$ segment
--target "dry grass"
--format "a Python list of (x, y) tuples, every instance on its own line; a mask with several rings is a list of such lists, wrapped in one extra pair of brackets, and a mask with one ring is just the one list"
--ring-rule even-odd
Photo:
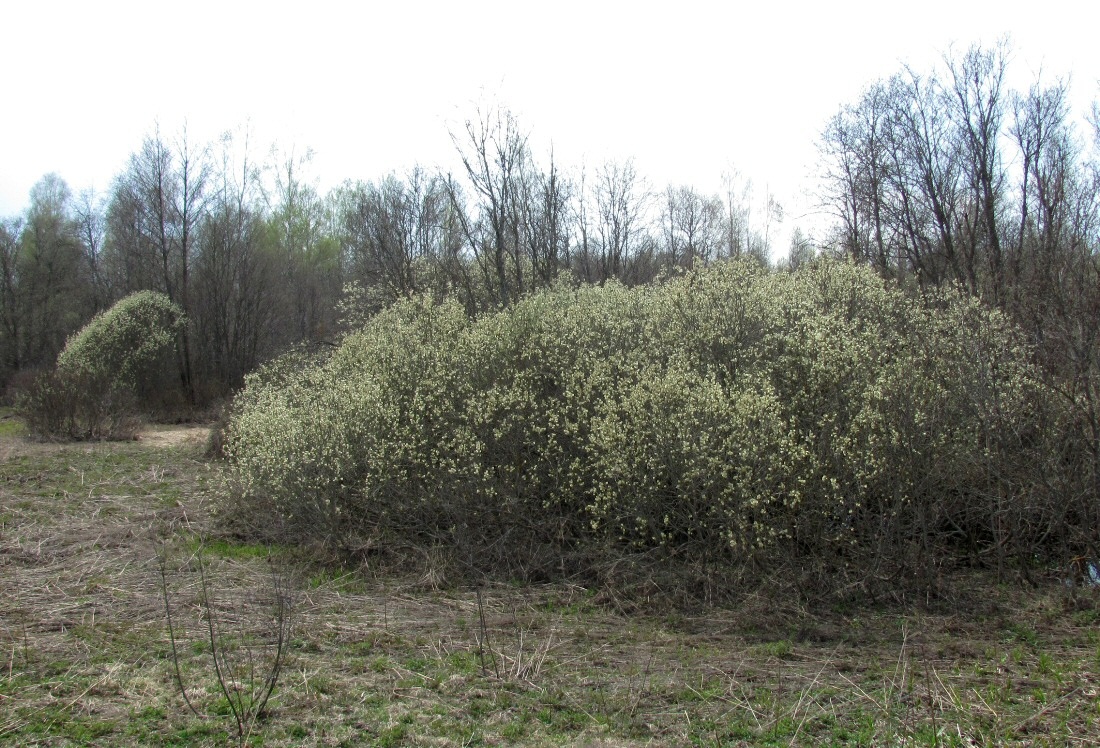
[[(1071, 607), (1056, 582), (1038, 591), (996, 585), (981, 575), (952, 579), (963, 606), (920, 611), (806, 608), (762, 595), (744, 597), (737, 606), (694, 615), (622, 605), (612, 593), (566, 584), (441, 590), (429, 553), (407, 574), (321, 564), (293, 551), (244, 545), (220, 536), (209, 512), (213, 468), (200, 458), (205, 434), (176, 428), (115, 445), (31, 445), (6, 436), (0, 451), (0, 743), (27, 745), (224, 745), (234, 735), (211, 669), (197, 563), (203, 554), (220, 633), (239, 656), (269, 657), (271, 570), (291, 575), (296, 591), (294, 640), (275, 697), (249, 743), (269, 745), (655, 745), (1092, 745), (1100, 738), (1100, 613), (1088, 594)], [(165, 554), (182, 678), (201, 718), (190, 714), (175, 684), (155, 549)]]

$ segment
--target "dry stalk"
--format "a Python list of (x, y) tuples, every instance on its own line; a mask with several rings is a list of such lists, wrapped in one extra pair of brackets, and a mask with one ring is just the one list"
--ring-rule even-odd
[(1011, 728), (1010, 734), (1015, 734), (1034, 721), (1059, 707), (1080, 691), (1081, 687), (1077, 686), (1060, 698), (1052, 702), (1030, 716), (1020, 722)]
[[(656, 651), (651, 651), (649, 659), (643, 672), (640, 686), (637, 694), (633, 699), (629, 710), (629, 714), (632, 718), (635, 714), (646, 689), (652, 666), (656, 656)], [(633, 685), (631, 682), (631, 691), (633, 691)]]
[(527, 631), (521, 628), (519, 632), (519, 641), (516, 655), (512, 659), (500, 652), (501, 659), (506, 662), (510, 659), (513, 663), (506, 670), (509, 677), (533, 684), (533, 680), (539, 676), (545, 663), (549, 653), (554, 648), (554, 635), (552, 630), (546, 639), (536, 644), (534, 648), (524, 657), (524, 638)]
[[(819, 681), (826, 668), (831, 664), (837, 650), (835, 647), (832, 654), (824, 661), (808, 686), (803, 689), (800, 694), (799, 699), (791, 713), (792, 718), (801, 712), (803, 703)], [(801, 730), (809, 718), (808, 712), (799, 722), (790, 741), (789, 745), (794, 746)]]
[(168, 589), (165, 557), (159, 550), (155, 549), (160, 574), (172, 659), (176, 682), (182, 696), (189, 709), (197, 716), (201, 716), (188, 697), (186, 688), (183, 681), (179, 665), (179, 660)]
[[(480, 636), (478, 640), (478, 644), (479, 658), (482, 669), (483, 675), (487, 675), (488, 671), (486, 660), (486, 649), (492, 654), (491, 646), (488, 645), (487, 632), (482, 595), (480, 588), (477, 588), (476, 593), (480, 626)], [(497, 678), (500, 678), (500, 673), (499, 666), (494, 655), (493, 658), (493, 667)]]
[[(193, 555), (199, 575), (201, 607), (217, 685), (229, 708), (240, 745), (244, 745), (255, 729), (278, 682), (288, 649), (293, 627), (293, 611), (285, 581), (268, 558), (273, 596), (274, 639), (269, 665), (264, 673), (258, 673), (257, 658), (244, 625), (245, 616), (236, 616), (237, 633), (235, 642), (243, 651), (243, 659), (233, 654), (234, 641), (224, 634), (215, 603), (211, 595), (202, 544)], [(188, 706), (198, 716), (202, 716), (190, 701), (180, 670), (164, 558), (158, 554), (161, 565), (161, 583), (177, 686)]]

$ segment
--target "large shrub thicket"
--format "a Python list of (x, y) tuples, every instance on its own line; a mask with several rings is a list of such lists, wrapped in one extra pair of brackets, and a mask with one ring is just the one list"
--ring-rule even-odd
[(454, 302), (408, 299), (378, 314), (323, 361), (279, 360), (249, 378), (227, 430), (226, 446), (237, 509), (257, 526), (270, 528), (273, 516), (290, 535), (355, 547), (370, 540), (448, 547), (474, 566), (511, 562), (510, 569), (544, 569), (581, 548), (651, 551), (724, 568), (751, 570), (783, 565), (805, 574), (849, 575), (860, 583), (928, 575), (946, 560), (995, 563), (1033, 559), (1074, 525), (1073, 507), (1042, 489), (1051, 407), (1012, 328), (1000, 314), (959, 293), (913, 298), (861, 266), (821, 260), (792, 273), (775, 273), (751, 264), (722, 263), (649, 287), (562, 287), (525, 298), (504, 311), (472, 319)]

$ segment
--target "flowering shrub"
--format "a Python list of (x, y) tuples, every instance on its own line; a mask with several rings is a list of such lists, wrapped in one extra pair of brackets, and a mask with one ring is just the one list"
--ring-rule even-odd
[(163, 294), (145, 291), (130, 295), (96, 317), (70, 338), (59, 355), (56, 370), (38, 378), (20, 400), (19, 407), (32, 433), (41, 437), (80, 439), (131, 438), (137, 429), (136, 410), (141, 396), (152, 390), (163, 373), (165, 359), (185, 321), (182, 311)]
[(750, 264), (718, 264), (648, 288), (561, 286), (523, 299), (504, 311), (471, 320), (457, 303), (404, 299), (371, 319), (324, 362), (279, 364), (248, 379), (227, 431), (226, 449), (237, 496), (290, 524), (296, 533), (351, 544), (359, 535), (393, 531), (435, 544), (524, 551), (597, 542), (634, 548), (667, 548), (685, 556), (757, 564), (770, 560), (902, 569), (937, 563), (932, 546), (993, 546), (1039, 538), (1049, 504), (1022, 499), (1018, 467), (1036, 447), (1035, 409), (1042, 401), (1025, 351), (1005, 318), (958, 294), (946, 293), (929, 300), (913, 299), (864, 269), (840, 261), (818, 261), (791, 273), (773, 273)]
[(176, 337), (186, 323), (182, 310), (163, 294), (151, 291), (141, 291), (126, 297), (93, 319), (69, 339), (58, 357), (57, 368), (59, 372), (73, 374), (136, 390), (156, 374), (165, 354), (175, 343)]
[(42, 439), (78, 440), (85, 439), (130, 439), (135, 435), (139, 424), (136, 415), (136, 403), (132, 394), (121, 388), (104, 388), (101, 381), (77, 374), (50, 371), (39, 374), (17, 397), (16, 407), (32, 436)]
[(802, 461), (799, 444), (785, 428), (781, 406), (768, 385), (728, 392), (716, 380), (675, 366), (665, 371), (651, 371), (614, 401), (607, 401), (593, 428), (594, 471), (598, 477), (589, 510), (593, 527), (639, 545), (674, 545), (690, 547), (697, 556), (732, 552), (743, 558), (789, 534), (784, 515), (797, 511), (801, 496), (797, 468)]

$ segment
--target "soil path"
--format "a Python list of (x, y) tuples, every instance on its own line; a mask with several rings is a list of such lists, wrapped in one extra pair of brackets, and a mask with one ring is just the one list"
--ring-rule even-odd
[[(156, 448), (167, 448), (191, 444), (204, 444), (209, 438), (211, 427), (207, 425), (192, 425), (155, 425), (142, 428), (135, 441)], [(75, 445), (71, 442), (36, 442), (21, 436), (0, 436), (0, 463), (19, 456), (51, 454), (66, 449), (71, 449), (82, 444), (90, 449), (96, 442), (79, 443)]]
[(180, 426), (159, 426), (146, 428), (137, 436), (139, 441), (155, 447), (173, 447), (188, 444), (205, 443), (210, 435), (211, 427), (203, 425), (184, 425)]

